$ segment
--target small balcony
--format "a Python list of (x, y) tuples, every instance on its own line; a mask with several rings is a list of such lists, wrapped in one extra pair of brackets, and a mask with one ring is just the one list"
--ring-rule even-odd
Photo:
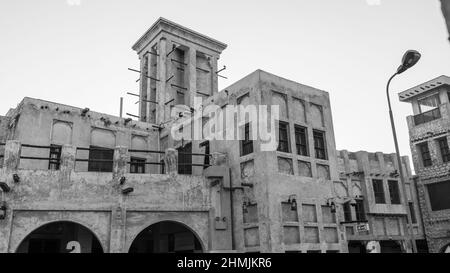
[(440, 119), (442, 117), (441, 113), (440, 108), (437, 108), (430, 111), (423, 113), (420, 114), (413, 117), (415, 126), (416, 126), (430, 122), (434, 120)]

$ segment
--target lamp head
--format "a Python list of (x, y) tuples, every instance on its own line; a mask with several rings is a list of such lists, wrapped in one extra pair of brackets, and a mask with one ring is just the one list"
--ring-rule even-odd
[(397, 71), (398, 74), (400, 74), (404, 72), (414, 66), (420, 60), (421, 56), (421, 55), (418, 51), (414, 50), (408, 50), (404, 55), (402, 60), (402, 64), (400, 66)]

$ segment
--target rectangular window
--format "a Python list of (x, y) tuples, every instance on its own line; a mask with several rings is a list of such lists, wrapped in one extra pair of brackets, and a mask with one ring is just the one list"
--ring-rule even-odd
[(137, 158), (133, 158), (132, 156), (131, 160), (130, 169), (130, 173), (143, 174), (145, 173), (146, 160), (145, 159)]
[(399, 187), (398, 181), (391, 180), (387, 182), (389, 183), (388, 184), (390, 196), (391, 204), (401, 204), (400, 198)]
[(446, 210), (450, 209), (450, 181), (444, 181), (446, 182), (435, 183), (427, 185), (428, 193), (431, 207), (432, 211), (437, 211)]
[(190, 143), (185, 145), (185, 146), (178, 149), (178, 173), (180, 174), (191, 175), (192, 173), (192, 144)]
[(414, 204), (413, 202), (409, 202), (409, 208), (411, 216), (411, 219), (413, 224), (417, 224), (417, 218), (415, 212)]
[(375, 202), (378, 204), (385, 204), (386, 202), (385, 197), (383, 184), (383, 180), (377, 180), (375, 179), (371, 182), (373, 182), (373, 187), (375, 199)]
[(445, 164), (446, 163), (450, 161), (450, 152), (447, 137), (443, 137), (445, 138), (437, 139), (441, 155), (442, 160)]
[(362, 222), (366, 221), (365, 211), (364, 206), (364, 201), (360, 199), (358, 200), (356, 200), (355, 210), (356, 216), (356, 220), (360, 222)]
[(325, 139), (325, 132), (314, 130), (313, 134), (314, 140), (315, 155), (317, 159), (327, 160), (326, 142)]
[(441, 103), (440, 102), (440, 98), (438, 93), (433, 95), (432, 95), (422, 99), (418, 100), (419, 110), (420, 108), (420, 113), (422, 113), (430, 111), (439, 107)]
[(113, 168), (113, 162), (114, 150), (112, 149), (104, 148), (96, 146), (90, 146), (89, 158), (88, 171), (91, 172), (112, 172)]
[(204, 168), (205, 169), (209, 167), (206, 165), (210, 165), (210, 155), (209, 157), (210, 151), (210, 142), (208, 141), (206, 141), (202, 143), (201, 142), (200, 147), (204, 147), (205, 149)]
[(289, 140), (289, 124), (285, 122), (281, 122), (280, 120), (279, 125), (279, 142), (278, 151), (281, 152), (290, 153)]
[(344, 218), (345, 222), (351, 222), (352, 220), (351, 205), (348, 201), (347, 203), (344, 203), (343, 206), (344, 214)]
[(418, 148), (419, 152), (421, 155), (423, 166), (426, 167), (432, 166), (432, 161), (431, 156), (427, 142), (424, 143), (420, 144), (419, 143)]
[(297, 151), (297, 154), (303, 156), (309, 156), (308, 148), (308, 144), (307, 139), (308, 139), (307, 134), (307, 128), (295, 125), (295, 139)]
[(254, 150), (253, 149), (253, 141), (251, 140), (250, 131), (250, 125), (248, 122), (244, 127), (244, 140), (241, 140), (241, 156), (252, 154)]
[(51, 170), (58, 170), (60, 169), (60, 165), (61, 153), (62, 147), (58, 145), (51, 145), (49, 158), (50, 158), (49, 162), (49, 166), (48, 169)]

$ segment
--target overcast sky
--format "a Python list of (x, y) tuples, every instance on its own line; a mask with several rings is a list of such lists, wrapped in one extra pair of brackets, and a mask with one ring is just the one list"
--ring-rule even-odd
[(128, 67), (139, 68), (137, 54), (130, 47), (159, 17), (164, 17), (228, 44), (228, 48), (223, 54), (219, 64), (228, 66), (228, 70), (222, 73), (230, 78), (219, 82), (222, 89), (257, 69), (262, 69), (283, 77), (330, 92), (337, 149), (394, 152), (394, 148), (385, 98), (385, 85), (388, 78), (396, 69), (404, 52), (408, 49), (418, 49), (424, 56), (418, 65), (395, 80), (392, 85), (393, 103), (402, 154), (410, 155), (406, 117), (412, 113), (411, 105), (398, 102), (397, 93), (443, 74), (450, 75), (450, 46), (438, 0), (229, 0), (225, 1), (207, 0), (38, 0), (0, 0), (0, 114), (6, 114), (9, 108), (14, 107), (26, 96), (54, 101), (110, 114), (119, 115), (119, 97), (125, 96), (125, 112), (137, 114), (136, 99), (125, 95), (127, 91), (138, 92), (137, 74), (127, 71)]

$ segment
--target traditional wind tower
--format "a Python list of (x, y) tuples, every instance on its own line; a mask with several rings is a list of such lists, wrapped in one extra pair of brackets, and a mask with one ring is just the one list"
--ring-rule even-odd
[(218, 60), (222, 51), (228, 46), (225, 44), (163, 18), (159, 18), (151, 27), (134, 45), (133, 49), (138, 53), (141, 64), (139, 120), (157, 124), (161, 124), (170, 120), (171, 109), (176, 105), (186, 105), (192, 107), (194, 96), (201, 96), (206, 98), (218, 92)]

